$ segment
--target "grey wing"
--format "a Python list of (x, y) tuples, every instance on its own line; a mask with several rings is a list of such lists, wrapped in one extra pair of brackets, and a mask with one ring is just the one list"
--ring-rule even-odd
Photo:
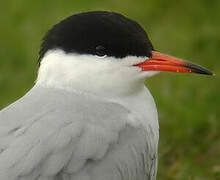
[[(60, 105), (66, 100), (65, 96), (61, 98), (61, 94), (56, 94), (46, 89), (33, 88), (32, 90), (28, 92), (25, 96), (13, 104), (0, 111), (0, 179), (15, 180), (20, 180), (20, 178), (34, 179), (34, 180), (41, 176), (51, 176), (62, 168), (72, 153), (72, 144), (79, 139), (80, 134), (82, 130), (82, 124), (71, 119), (73, 118), (77, 118), (77, 115), (73, 116), (67, 108), (64, 112), (65, 106)], [(54, 157), (55, 153), (57, 157)]]
[[(123, 179), (128, 175), (128, 179), (133, 179), (132, 176), (140, 175), (138, 180), (143, 178), (150, 177), (153, 171), (149, 168), (154, 165), (156, 161), (152, 160), (148, 152), (150, 146), (144, 137), (147, 135), (143, 129), (138, 130), (128, 125), (127, 120), (129, 113), (126, 109), (117, 104), (111, 103), (106, 103), (58, 90), (34, 87), (31, 91), (27, 93), (24, 97), (8, 107), (0, 111), (0, 179), (15, 180), (87, 180), (97, 180), (105, 178), (106, 180)], [(128, 174), (127, 171), (132, 173)]]

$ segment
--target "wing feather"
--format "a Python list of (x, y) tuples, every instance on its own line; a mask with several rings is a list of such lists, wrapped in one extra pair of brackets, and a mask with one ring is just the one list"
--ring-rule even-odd
[[(27, 179), (32, 180), (51, 180), (62, 176), (64, 180), (68, 176), (64, 174), (69, 174), (69, 178), (76, 177), (80, 170), (84, 169), (86, 162), (88, 165), (88, 160), (97, 161), (101, 160), (109, 150), (110, 145), (117, 143), (119, 137), (119, 133), (125, 126), (127, 117), (129, 113), (126, 109), (117, 104), (100, 101), (83, 96), (79, 97), (75, 94), (47, 88), (35, 87), (22, 98), (8, 107), (0, 111), (0, 179), (15, 180)], [(82, 175), (86, 177), (89, 175), (83, 174)]]

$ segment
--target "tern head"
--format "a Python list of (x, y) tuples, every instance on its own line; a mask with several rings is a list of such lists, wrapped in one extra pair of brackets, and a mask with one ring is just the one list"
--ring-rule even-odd
[(41, 46), (39, 62), (40, 66), (37, 80), (37, 84), (51, 87), (68, 89), (70, 90), (85, 91), (95, 93), (129, 93), (134, 92), (139, 88), (145, 85), (143, 80), (159, 71), (164, 71), (190, 73), (195, 73), (211, 75), (211, 72), (199, 66), (181, 59), (169, 56), (155, 51), (152, 44), (143, 28), (136, 22), (120, 14), (111, 12), (101, 11), (95, 11), (72, 15), (51, 28), (45, 36)]

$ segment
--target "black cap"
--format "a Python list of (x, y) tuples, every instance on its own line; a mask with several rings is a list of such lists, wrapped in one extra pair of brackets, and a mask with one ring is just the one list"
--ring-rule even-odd
[(40, 55), (40, 61), (48, 50), (57, 49), (61, 49), (68, 53), (89, 54), (101, 56), (105, 55), (114, 57), (121, 58), (125, 57), (129, 55), (138, 56), (144, 56), (151, 57), (151, 51), (154, 49), (146, 33), (142, 27), (136, 22), (127, 18), (120, 14), (112, 12), (100, 11), (92, 11), (94, 12), (89, 12), (77, 14), (71, 16), (63, 20), (57, 24), (50, 30), (48, 32), (44, 38), (41, 46)]

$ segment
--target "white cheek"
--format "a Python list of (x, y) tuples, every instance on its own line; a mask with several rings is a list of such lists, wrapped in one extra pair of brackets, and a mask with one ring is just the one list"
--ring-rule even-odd
[(143, 84), (142, 80), (148, 76), (137, 67), (132, 65), (145, 61), (148, 57), (139, 57), (131, 56), (123, 58), (117, 58), (106, 56), (84, 55), (75, 54), (71, 53), (67, 54), (61, 50), (54, 50), (48, 52), (43, 59), (42, 59), (36, 84), (55, 87), (65, 89), (79, 89), (93, 92), (110, 91), (119, 91), (121, 92), (136, 89), (137, 84)]

